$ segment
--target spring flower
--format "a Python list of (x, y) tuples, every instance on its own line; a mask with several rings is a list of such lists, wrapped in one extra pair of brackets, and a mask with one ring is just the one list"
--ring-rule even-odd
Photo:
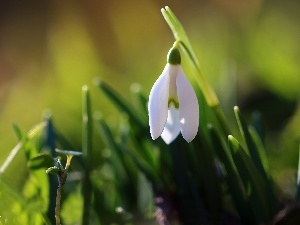
[(150, 92), (148, 108), (149, 114), (149, 123), (151, 136), (153, 140), (156, 140), (160, 135), (167, 145), (172, 142), (179, 134), (181, 132), (184, 139), (188, 142), (192, 141), (197, 134), (199, 122), (199, 107), (196, 95), (191, 85), (187, 79), (180, 64), (181, 60), (179, 49), (174, 47), (169, 51), (167, 63), (162, 73), (154, 84)]

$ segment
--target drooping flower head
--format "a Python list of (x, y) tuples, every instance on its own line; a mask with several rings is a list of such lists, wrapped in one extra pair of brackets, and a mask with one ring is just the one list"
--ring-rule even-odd
[(168, 144), (172, 142), (178, 135), (181, 132), (184, 139), (188, 142), (192, 141), (197, 134), (199, 122), (199, 107), (197, 98), (192, 86), (187, 79), (181, 66), (181, 58), (179, 50), (176, 46), (173, 46), (168, 53), (167, 63), (162, 73), (154, 84), (150, 92), (148, 108), (149, 114), (149, 122), (151, 137), (154, 140), (161, 136), (164, 141)]

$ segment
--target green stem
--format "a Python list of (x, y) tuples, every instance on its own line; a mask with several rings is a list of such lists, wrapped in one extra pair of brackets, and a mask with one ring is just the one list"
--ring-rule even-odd
[[(227, 137), (227, 135), (231, 134), (230, 130), (225, 118), (224, 113), (221, 108), (219, 102), (219, 100), (215, 92), (212, 87), (211, 87), (203, 74), (197, 59), (193, 51), (188, 48), (187, 45), (180, 41), (180, 43), (183, 49), (189, 57), (192, 63), (198, 74), (198, 76), (196, 76), (196, 80), (198, 84), (201, 89), (207, 103), (213, 110), (213, 111), (225, 137)], [(178, 42), (177, 40), (176, 43)]]
[(72, 159), (73, 155), (66, 155), (67, 157), (67, 161), (65, 167), (66, 168), (59, 173), (57, 173), (58, 181), (58, 187), (57, 191), (56, 200), (55, 215), (56, 225), (60, 225), (61, 224), (60, 222), (61, 218), (60, 216), (61, 202), (62, 188), (66, 181), (67, 177), (68, 170)]
[(55, 213), (56, 225), (60, 225), (60, 210), (61, 206), (60, 208), (61, 201), (62, 185), (60, 180), (60, 176), (59, 178), (59, 183), (57, 191), (56, 202)]
[(213, 89), (208, 82), (203, 74), (198, 61), (193, 52), (190, 48), (187, 47), (189, 46), (182, 41), (180, 41), (181, 46), (185, 52), (189, 57), (194, 67), (197, 72), (197, 76), (195, 76), (195, 79), (197, 83), (201, 89), (204, 96), (208, 105), (211, 107), (214, 107), (219, 105), (219, 99), (218, 99), (216, 94)]
[(210, 108), (212, 108), (218, 122), (223, 133), (224, 137), (226, 137), (231, 134), (229, 126), (227, 122), (226, 121), (223, 111), (220, 106), (221, 105), (217, 105), (213, 107)]
[(89, 90), (87, 86), (82, 87), (82, 149), (85, 166), (84, 176), (83, 183), (83, 194), (84, 198), (83, 205), (83, 209), (82, 224), (88, 225), (89, 223), (90, 210), (92, 198), (92, 187), (90, 179), (90, 171), (92, 155), (91, 156), (92, 142), (92, 138), (91, 140), (92, 132), (92, 122), (90, 97)]

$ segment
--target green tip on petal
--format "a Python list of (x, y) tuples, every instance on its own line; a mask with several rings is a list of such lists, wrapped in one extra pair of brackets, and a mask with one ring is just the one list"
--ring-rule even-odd
[(169, 51), (168, 53), (167, 60), (168, 63), (173, 65), (177, 65), (181, 64), (181, 57), (179, 49), (176, 47), (172, 47)]
[(169, 107), (174, 106), (175, 109), (179, 109), (179, 102), (175, 99), (172, 98), (168, 100), (168, 108), (171, 108)]

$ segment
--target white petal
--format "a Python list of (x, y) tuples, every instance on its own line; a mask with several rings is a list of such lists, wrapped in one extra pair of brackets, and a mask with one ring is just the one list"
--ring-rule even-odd
[(177, 92), (179, 103), (179, 114), (181, 126), (181, 129), (182, 135), (187, 142), (188, 142), (192, 141), (195, 137), (198, 131), (199, 121), (199, 107), (197, 97), (193, 88), (185, 76), (183, 71), (180, 67), (177, 77), (176, 82), (177, 88)]
[(149, 99), (148, 109), (149, 113), (149, 123), (151, 136), (153, 140), (154, 140), (160, 136), (164, 128), (164, 126), (166, 122), (168, 114), (168, 107), (169, 85), (169, 64), (167, 64), (164, 69), (162, 73), (156, 81), (153, 86), (150, 92)]
[(168, 116), (167, 121), (165, 125), (164, 129), (161, 135), (162, 139), (164, 140), (166, 144), (169, 144), (179, 135), (180, 131), (180, 126), (179, 113), (178, 109), (176, 109), (173, 107), (171, 107), (168, 111)]

